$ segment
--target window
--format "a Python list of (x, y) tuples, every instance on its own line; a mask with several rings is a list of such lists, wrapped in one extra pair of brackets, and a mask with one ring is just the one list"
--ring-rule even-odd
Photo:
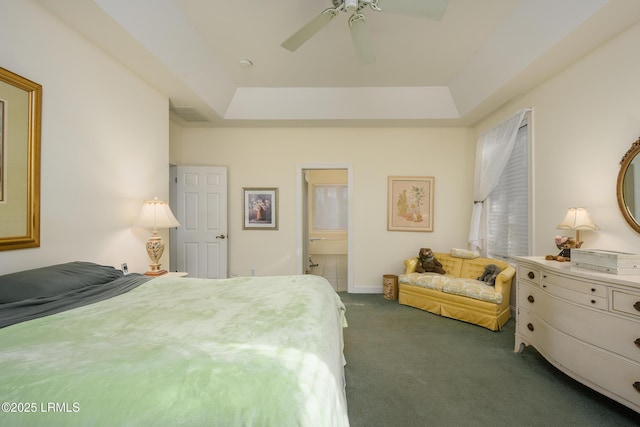
[(498, 182), (496, 187), (487, 199), (487, 256), (511, 261), (516, 256), (526, 256), (529, 252), (529, 147), (528, 125), (526, 118), (517, 134), (514, 148), (506, 167)]
[(347, 230), (348, 193), (347, 185), (343, 184), (317, 184), (313, 186), (314, 197), (313, 206), (313, 230), (325, 230), (340, 231)]

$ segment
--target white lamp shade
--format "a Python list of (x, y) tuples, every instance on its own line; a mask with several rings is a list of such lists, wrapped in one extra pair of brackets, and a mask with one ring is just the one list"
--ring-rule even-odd
[(154, 200), (144, 201), (139, 215), (135, 223), (137, 226), (156, 229), (159, 228), (169, 228), (178, 227), (180, 224), (173, 214), (169, 206), (167, 201), (161, 201), (156, 199)]
[(574, 230), (599, 230), (599, 227), (592, 221), (589, 212), (584, 208), (577, 208), (571, 207), (568, 211), (566, 216), (562, 222), (557, 226), (557, 229)]

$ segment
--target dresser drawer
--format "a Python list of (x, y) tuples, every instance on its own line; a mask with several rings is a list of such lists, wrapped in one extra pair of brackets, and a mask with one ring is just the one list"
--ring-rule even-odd
[(605, 297), (597, 296), (573, 290), (573, 289), (563, 287), (549, 284), (543, 280), (542, 285), (542, 289), (553, 295), (566, 299), (574, 303), (606, 311), (608, 310), (608, 299)]
[(535, 314), (539, 310), (544, 312), (543, 307), (544, 292), (540, 289), (530, 284), (526, 283), (519, 282), (518, 290), (517, 295), (517, 306), (525, 308), (528, 311)]
[(558, 331), (541, 322), (533, 333), (536, 334), (536, 348), (554, 365), (560, 364), (568, 374), (589, 386), (619, 401), (623, 400), (627, 406), (633, 407), (636, 411), (640, 410), (640, 392), (634, 388), (634, 383), (640, 382), (640, 364), (622, 358), (614, 354), (601, 350)]
[(540, 281), (541, 273), (539, 269), (531, 267), (528, 265), (518, 265), (517, 278), (519, 280), (524, 280), (530, 282), (534, 284), (539, 285)]
[(542, 285), (553, 285), (568, 289), (572, 291), (603, 298), (607, 298), (607, 286), (601, 284), (597, 284), (586, 281), (570, 278), (546, 272), (542, 272)]
[(550, 326), (569, 335), (609, 351), (613, 352), (640, 363), (640, 323), (612, 315), (605, 311), (592, 310), (561, 300), (537, 287), (521, 283), (518, 289), (518, 307), (525, 310), (519, 310), (520, 314), (527, 313), (518, 317), (518, 330), (529, 339), (535, 339), (535, 336), (530, 334), (530, 330), (527, 324), (522, 325), (524, 318), (535, 327), (542, 319)]
[(613, 311), (619, 312), (632, 315), (640, 318), (640, 294), (636, 294), (631, 292), (614, 289), (612, 293), (612, 307)]
[(535, 341), (536, 336), (534, 333), (539, 323), (542, 322), (536, 315), (526, 310), (520, 308), (517, 313), (518, 319), (516, 327), (516, 333), (522, 336), (528, 345), (532, 345), (537, 348), (539, 347)]

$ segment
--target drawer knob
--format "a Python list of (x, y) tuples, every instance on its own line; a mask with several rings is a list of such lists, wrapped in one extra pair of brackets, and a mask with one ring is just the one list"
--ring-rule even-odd
[(535, 273), (531, 271), (527, 273), (527, 275), (529, 279), (534, 279), (535, 277)]
[(634, 342), (636, 346), (640, 348), (640, 338), (637, 338)]
[(595, 288), (591, 288), (591, 292), (596, 292), (596, 289)]
[(527, 298), (527, 299), (530, 303), (534, 303), (535, 302), (535, 298), (531, 295), (530, 294)]
[(528, 322), (527, 327), (530, 331), (534, 331), (534, 325), (530, 323), (529, 324)]
[(591, 300), (592, 305), (593, 304), (596, 304), (596, 300)]
[(637, 382), (634, 382), (633, 386), (636, 390), (636, 391), (640, 392), (640, 381), (635, 381)]
[(640, 311), (640, 301), (638, 301), (634, 304), (634, 308), (638, 311)]

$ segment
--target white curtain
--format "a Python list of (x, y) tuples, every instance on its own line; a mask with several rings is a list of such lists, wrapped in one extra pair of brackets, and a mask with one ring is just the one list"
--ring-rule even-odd
[(529, 109), (523, 109), (494, 127), (482, 133), (479, 137), (476, 152), (473, 198), (474, 203), (470, 227), (469, 238), (470, 249), (478, 251), (486, 257), (486, 211), (484, 203), (496, 186), (512, 153), (518, 130), (525, 116)]

